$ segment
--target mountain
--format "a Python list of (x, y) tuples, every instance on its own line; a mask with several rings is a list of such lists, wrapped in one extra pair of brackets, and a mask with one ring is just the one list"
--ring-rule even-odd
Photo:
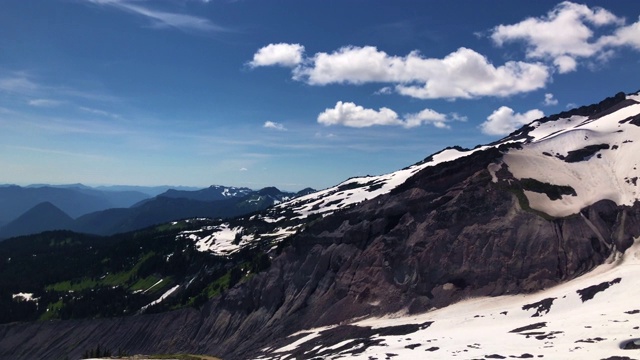
[(13, 221), (0, 228), (0, 238), (6, 238), (25, 234), (36, 233), (48, 230), (63, 229), (67, 229), (71, 227), (73, 219), (50, 202), (44, 202), (35, 206)]
[[(5, 239), (12, 236), (21, 236), (49, 230), (58, 230), (65, 229), (88, 234), (107, 235), (137, 230), (154, 225), (189, 218), (229, 218), (259, 211), (293, 197), (295, 194), (281, 191), (275, 187), (271, 187), (256, 191), (245, 188), (214, 186), (205, 189), (194, 191), (170, 190), (153, 198), (144, 200), (128, 208), (112, 208), (83, 215), (73, 220), (58, 223), (47, 221), (45, 217), (29, 215), (20, 217), (19, 225), (10, 223), (0, 227), (0, 239)], [(33, 210), (28, 210), (26, 214)]]
[(83, 185), (77, 184), (76, 185), (54, 186), (47, 185), (43, 186), (35, 185), (24, 187), (13, 185), (0, 187), (0, 223), (7, 223), (13, 220), (38, 204), (44, 202), (50, 202), (73, 218), (89, 213), (116, 207), (128, 207), (147, 198), (146, 194), (133, 191), (112, 191), (106, 192), (87, 187)]
[[(95, 291), (66, 293), (62, 272), (57, 279), (38, 279), (50, 292), (27, 289), (28, 280), (2, 285), (16, 294), (30, 293), (51, 305), (49, 314), (68, 321), (0, 324), (0, 358), (36, 358), (77, 357), (84, 351), (97, 347), (125, 350), (130, 353), (207, 353), (228, 359), (345, 358), (490, 358), (621, 359), (634, 357), (635, 339), (637, 262), (640, 231), (640, 194), (637, 183), (640, 128), (640, 95), (620, 93), (601, 102), (537, 120), (494, 143), (470, 149), (450, 147), (406, 168), (386, 175), (351, 178), (330, 188), (280, 203), (257, 213), (223, 220), (188, 220), (104, 241), (130, 250), (102, 250), (88, 266), (96, 280), (86, 279), (68, 284), (100, 284), (110, 297), (109, 316), (129, 314), (130, 309), (139, 309), (139, 316), (106, 317), (92, 312), (94, 319), (73, 318), (74, 304), (96, 302)], [(152, 297), (118, 306), (122, 300), (138, 297), (133, 282), (154, 272), (172, 281)], [(51, 268), (60, 268), (50, 244), (54, 235), (40, 234), (39, 257), (51, 259)], [(115, 286), (113, 282), (125, 275), (109, 276), (107, 269), (122, 269), (126, 262), (132, 264), (120, 272), (131, 277)], [(18, 273), (18, 265), (4, 263), (0, 281)], [(6, 245), (20, 248), (36, 240), (13, 239)], [(189, 264), (189, 255), (198, 261), (171, 272), (168, 263)], [(23, 300), (7, 301), (7, 308), (32, 304)], [(0, 259), (17, 252), (0, 245)], [(21, 261), (42, 264), (23, 250)], [(134, 307), (153, 298), (150, 307)], [(133, 252), (123, 261), (114, 256)]]
[(238, 216), (262, 210), (294, 195), (276, 189), (268, 194), (263, 194), (263, 190), (255, 191), (244, 188), (213, 186), (206, 189), (195, 191), (169, 191), (153, 198), (126, 209), (111, 209), (85, 215), (76, 219), (72, 227), (73, 230), (86, 233), (105, 235), (111, 235), (117, 233), (136, 230), (153, 225), (189, 218), (226, 218)]
[(246, 188), (228, 187), (216, 185), (213, 185), (207, 188), (194, 191), (190, 191), (170, 189), (158, 196), (162, 197), (175, 198), (182, 198), (203, 201), (213, 201), (236, 197), (243, 197), (253, 192), (253, 190)]
[[(66, 229), (84, 233), (103, 235), (111, 235), (117, 233), (137, 230), (160, 223), (189, 218), (223, 218), (239, 216), (261, 210), (295, 196), (295, 194), (281, 191), (273, 187), (255, 191), (247, 188), (227, 187), (215, 185), (205, 189), (193, 190), (174, 190), (170, 189), (157, 196), (131, 204), (134, 199), (140, 198), (139, 193), (126, 190), (110, 191), (108, 199), (112, 204), (124, 202), (132, 207), (114, 207), (81, 215), (74, 220), (58, 224), (50, 223), (36, 223), (40, 218), (29, 216), (22, 219), (19, 226), (12, 226), (6, 229), (10, 224), (0, 224), (0, 239), (5, 239), (11, 236), (20, 236), (48, 230)], [(92, 196), (97, 191), (84, 186), (66, 185), (51, 188), (33, 187), (39, 191), (44, 189), (69, 190), (78, 193)], [(25, 190), (18, 187), (18, 191)]]
[(196, 187), (182, 186), (170, 186), (166, 185), (160, 186), (140, 186), (118, 185), (112, 185), (108, 186), (98, 186), (94, 188), (101, 191), (116, 192), (123, 192), (130, 191), (143, 193), (150, 197), (154, 197), (163, 193), (169, 190), (192, 191), (196, 191), (201, 189)]

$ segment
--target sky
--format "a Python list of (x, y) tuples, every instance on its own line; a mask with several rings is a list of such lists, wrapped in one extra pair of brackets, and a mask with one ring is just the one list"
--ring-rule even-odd
[(35, 183), (105, 185), (178, 185), (204, 187), (214, 184), (255, 188), (274, 186), (286, 190), (330, 187), (352, 176), (384, 174), (409, 166), (448, 146), (472, 147), (491, 142), (538, 118), (599, 101), (618, 92), (634, 93), (640, 90), (640, 1), (557, 2), (545, 1), (272, 0), (2, 0), (0, 24), (0, 183), (24, 185)]

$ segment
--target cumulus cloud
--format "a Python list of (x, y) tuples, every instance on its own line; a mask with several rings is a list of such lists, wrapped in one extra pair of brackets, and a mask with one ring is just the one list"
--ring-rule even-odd
[(558, 100), (553, 97), (555, 96), (551, 93), (546, 93), (544, 97), (544, 102), (542, 103), (546, 106), (551, 106), (556, 105), (558, 104)]
[(292, 67), (292, 79), (312, 85), (344, 84), (389, 83), (396, 87), (385, 86), (375, 94), (387, 94), (394, 90), (399, 94), (422, 99), (440, 99), (472, 98), (486, 96), (498, 96), (502, 97), (535, 90), (544, 87), (550, 77), (549, 67), (539, 62), (530, 63), (518, 61), (511, 61), (496, 67), (484, 56), (468, 48), (461, 48), (443, 58), (428, 58), (415, 51), (405, 56), (393, 56), (372, 46), (346, 46), (330, 53), (320, 52), (308, 58), (304, 57), (304, 47), (299, 44), (288, 44), (282, 43), (267, 45), (257, 51), (249, 65), (253, 67), (262, 66), (281, 66)]
[(405, 128), (411, 128), (426, 124), (431, 124), (439, 128), (449, 128), (447, 122), (462, 119), (456, 114), (455, 118), (450, 118), (445, 115), (430, 109), (425, 109), (417, 113), (405, 115), (402, 119), (394, 110), (384, 107), (377, 110), (365, 108), (352, 102), (346, 102), (338, 101), (334, 108), (328, 108), (318, 115), (317, 122), (326, 126), (339, 125), (350, 127), (361, 128), (375, 126), (401, 126)]
[(576, 70), (583, 63), (591, 68), (612, 58), (618, 49), (624, 46), (640, 51), (640, 20), (630, 25), (625, 25), (625, 19), (603, 8), (564, 1), (552, 8), (547, 14), (537, 17), (531, 17), (514, 24), (501, 24), (485, 32), (497, 46), (511, 43), (524, 44), (526, 59), (522, 61), (508, 61), (502, 64), (495, 64), (481, 54), (471, 49), (462, 47), (441, 58), (426, 57), (416, 50), (404, 56), (388, 54), (374, 46), (345, 46), (330, 52), (319, 52), (305, 57), (303, 45), (282, 43), (268, 45), (258, 50), (249, 64), (253, 67), (262, 66), (283, 66), (292, 68), (292, 79), (312, 85), (384, 83), (389, 84), (374, 93), (387, 94), (391, 92), (420, 99), (442, 99), (475, 98), (488, 96), (503, 97), (529, 92), (543, 88), (550, 80), (553, 72), (568, 73)]
[(301, 63), (303, 59), (304, 46), (297, 44), (277, 43), (279, 44), (270, 44), (261, 48), (254, 54), (253, 59), (249, 64), (251, 67), (268, 66), (276, 66), (293, 67)]
[[(615, 44), (616, 40), (612, 39), (605, 41), (594, 36), (594, 30), (607, 26), (620, 26), (624, 25), (624, 19), (616, 16), (605, 9), (598, 7), (591, 8), (586, 5), (565, 1), (555, 7), (544, 16), (535, 18), (529, 18), (513, 25), (500, 25), (493, 28), (491, 38), (498, 46), (510, 42), (523, 42), (527, 45), (526, 54), (527, 58), (551, 60), (561, 74), (576, 70), (579, 58), (587, 58), (598, 55), (605, 51), (605, 46)], [(627, 43), (632, 40), (627, 38), (625, 33), (616, 38), (621, 42)], [(636, 35), (633, 41), (637, 41), (637, 33), (631, 30), (632, 36)]]
[(640, 50), (640, 20), (630, 25), (621, 27), (616, 30), (613, 35), (605, 36), (600, 39), (600, 43), (604, 46), (628, 46), (637, 50)]
[(426, 58), (416, 51), (409, 53), (406, 57), (392, 56), (372, 46), (359, 47), (347, 46), (330, 53), (318, 53), (294, 69), (293, 74), (294, 79), (313, 85), (324, 85), (336, 83), (359, 84), (375, 82), (384, 82), (397, 84), (395, 90), (400, 94), (423, 99), (454, 98), (470, 98), (484, 96), (506, 96), (534, 90), (543, 87), (551, 75), (544, 64), (511, 61), (497, 67), (492, 64), (482, 55), (468, 48), (461, 48), (441, 59), (435, 58)]
[(280, 131), (285, 131), (287, 130), (285, 126), (283, 124), (271, 121), (266, 121), (263, 125), (264, 128), (277, 130)]
[(507, 135), (520, 127), (537, 119), (544, 117), (544, 113), (540, 110), (536, 109), (530, 110), (523, 114), (517, 113), (512, 109), (506, 106), (502, 106), (487, 117), (487, 120), (480, 125), (481, 131), (488, 135)]

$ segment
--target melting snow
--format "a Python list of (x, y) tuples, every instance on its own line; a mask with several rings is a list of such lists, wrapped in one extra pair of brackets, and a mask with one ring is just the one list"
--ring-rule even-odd
[(375, 197), (385, 194), (403, 183), (409, 178), (418, 172), (427, 167), (454, 160), (488, 148), (490, 146), (485, 146), (470, 150), (447, 149), (432, 156), (432, 160), (391, 173), (378, 176), (368, 176), (353, 178), (347, 180), (334, 187), (296, 198), (277, 204), (261, 214), (251, 216), (248, 220), (263, 223), (267, 229), (260, 232), (254, 232), (239, 226), (234, 227), (229, 223), (225, 222), (214, 226), (206, 226), (200, 229), (181, 232), (178, 237), (186, 238), (195, 242), (198, 251), (208, 252), (222, 256), (229, 255), (254, 242), (264, 240), (272, 243), (281, 241), (301, 230), (306, 222), (306, 218), (315, 214), (326, 216), (336, 211)]
[[(600, 266), (590, 273), (569, 282), (535, 294), (471, 299), (421, 315), (409, 316), (401, 315), (367, 319), (355, 322), (349, 325), (377, 329), (412, 324), (430, 324), (412, 329), (401, 335), (385, 335), (375, 334), (368, 338), (355, 338), (343, 337), (337, 342), (322, 343), (322, 334), (328, 328), (314, 329), (302, 332), (305, 336), (275, 350), (267, 348), (259, 359), (279, 359), (292, 358), (292, 351), (307, 349), (304, 357), (316, 357), (326, 359), (346, 358), (367, 360), (372, 358), (383, 359), (394, 353), (400, 359), (452, 359), (507, 358), (584, 359), (601, 359), (615, 356), (637, 358), (639, 350), (622, 350), (620, 344), (637, 337), (640, 323), (640, 287), (636, 286), (636, 279), (640, 278), (640, 247), (637, 240), (635, 245), (626, 251), (620, 260)], [(583, 301), (579, 293), (597, 288), (591, 299)], [(550, 303), (547, 312), (529, 306), (540, 302)]]
[(33, 293), (18, 293), (12, 295), (12, 299), (16, 299), (24, 301), (38, 301), (36, 300), (38, 299), (33, 297)]
[[(565, 216), (576, 213), (585, 207), (603, 199), (609, 199), (620, 205), (632, 205), (640, 196), (636, 185), (640, 176), (638, 168), (640, 143), (640, 127), (624, 121), (640, 113), (640, 103), (634, 103), (597, 119), (577, 116), (545, 122), (535, 121), (530, 125), (529, 137), (516, 140), (509, 139), (491, 146), (483, 146), (470, 150), (446, 149), (432, 156), (429, 160), (389, 174), (351, 178), (333, 187), (280, 203), (259, 214), (251, 216), (248, 220), (257, 224), (248, 229), (227, 222), (193, 231), (184, 231), (177, 236), (190, 239), (195, 242), (198, 250), (224, 256), (234, 253), (243, 247), (261, 241), (278, 242), (302, 230), (310, 215), (327, 216), (337, 211), (390, 192), (415, 174), (428, 167), (455, 160), (486, 149), (510, 142), (522, 143), (522, 149), (510, 149), (502, 160), (516, 179), (532, 178), (544, 183), (561, 186), (569, 186), (576, 191), (576, 196), (562, 195), (560, 199), (552, 200), (545, 194), (529, 191), (525, 192), (531, 207), (553, 216)], [(607, 144), (608, 149), (599, 149), (584, 161), (568, 162), (564, 160), (570, 151), (583, 150), (588, 146), (599, 146)], [(492, 164), (489, 169), (494, 181), (499, 181), (497, 174), (500, 165)], [(640, 102), (640, 94), (628, 95), (627, 99)]]
[[(514, 177), (518, 179), (531, 178), (549, 184), (573, 187), (577, 196), (564, 195), (558, 200), (551, 200), (545, 194), (525, 192), (532, 208), (546, 213), (552, 216), (562, 217), (577, 213), (583, 208), (603, 199), (609, 199), (620, 205), (632, 205), (639, 197), (637, 185), (631, 179), (640, 177), (639, 163), (640, 141), (633, 141), (640, 138), (640, 126), (620, 122), (640, 112), (640, 104), (634, 104), (592, 121), (578, 116), (542, 124), (529, 134), (534, 136), (534, 141), (520, 149), (509, 151), (504, 157), (504, 162)], [(609, 149), (601, 149), (583, 161), (568, 162), (562, 159), (567, 156), (569, 151), (575, 151), (598, 145), (606, 145)]]
[(176, 291), (176, 290), (181, 286), (177, 285), (167, 291), (157, 299), (153, 301), (147, 305), (143, 306), (140, 311), (142, 312), (146, 310), (149, 307), (160, 303)]

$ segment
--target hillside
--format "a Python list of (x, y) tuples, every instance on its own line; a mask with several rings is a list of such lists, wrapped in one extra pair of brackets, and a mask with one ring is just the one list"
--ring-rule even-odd
[[(395, 173), (349, 179), (334, 187), (286, 201), (255, 214), (230, 219), (175, 223), (106, 240), (105, 251), (95, 258), (108, 260), (95, 273), (100, 285), (126, 293), (143, 275), (173, 278), (166, 288), (136, 304), (149, 300), (167, 312), (148, 314), (141, 306), (137, 316), (78, 318), (56, 322), (26, 322), (0, 325), (0, 358), (41, 358), (74, 357), (99, 345), (132, 353), (204, 353), (231, 359), (337, 358), (341, 357), (384, 358), (417, 353), (435, 358), (495, 358), (518, 357), (580, 358), (597, 344), (596, 355), (622, 357), (629, 352), (619, 348), (633, 338), (635, 307), (629, 302), (636, 265), (634, 239), (640, 235), (640, 194), (637, 190), (640, 95), (620, 93), (597, 104), (537, 120), (497, 142), (472, 149), (448, 148)], [(119, 272), (127, 280), (113, 283), (106, 272), (118, 253), (134, 254)], [(165, 264), (185, 260), (186, 253), (200, 260), (178, 272)], [(2, 255), (3, 259), (23, 247), (13, 240)], [(37, 294), (14, 282), (12, 292)], [(40, 234), (41, 248), (46, 250), (48, 234)], [(132, 246), (124, 253), (106, 245)], [(492, 328), (500, 337), (486, 338)], [(16, 270), (7, 261), (1, 269)], [(70, 290), (58, 284), (57, 292)], [(140, 271), (148, 265), (151, 272)]]
[[(259, 211), (297, 195), (293, 193), (283, 192), (276, 188), (267, 188), (256, 191), (245, 188), (241, 188), (218, 186), (212, 186), (205, 189), (192, 191), (182, 190), (169, 190), (155, 197), (136, 202), (128, 207), (114, 207), (81, 215), (74, 219), (69, 218), (63, 221), (56, 221), (33, 215), (42, 212), (37, 209), (40, 205), (28, 210), (17, 219), (0, 226), (0, 240), (15, 236), (23, 236), (49, 230), (70, 230), (78, 232), (100, 235), (112, 235), (125, 232), (138, 230), (151, 226), (167, 222), (189, 218), (230, 218)], [(110, 196), (115, 197), (124, 196), (121, 192), (115, 192)]]
[(128, 190), (118, 191), (104, 191), (92, 188), (79, 184), (64, 186), (38, 185), (23, 187), (14, 185), (0, 186), (0, 223), (7, 223), (14, 220), (28, 210), (41, 203), (46, 202), (51, 203), (73, 218), (92, 212), (117, 207), (127, 207), (150, 197), (142, 192)]
[(33, 207), (16, 219), (4, 226), (0, 227), (0, 239), (32, 233), (37, 233), (49, 230), (62, 229), (67, 229), (71, 227), (73, 219), (50, 202), (43, 202)]

